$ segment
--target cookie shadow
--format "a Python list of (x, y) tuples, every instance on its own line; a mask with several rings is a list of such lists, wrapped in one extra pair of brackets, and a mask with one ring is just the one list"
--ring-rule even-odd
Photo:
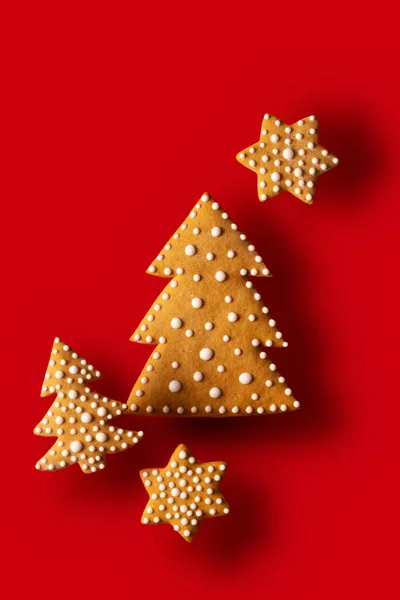
[(356, 112), (353, 107), (339, 107), (333, 112), (320, 119), (322, 126), (320, 133), (322, 144), (337, 156), (340, 161), (339, 166), (326, 175), (318, 178), (316, 200), (330, 207), (334, 206), (339, 210), (346, 207), (352, 210), (362, 210), (372, 198), (371, 193), (365, 194), (365, 190), (369, 189), (380, 181), (384, 172), (389, 168), (388, 157), (388, 150), (371, 125), (377, 119), (369, 107), (358, 104)]

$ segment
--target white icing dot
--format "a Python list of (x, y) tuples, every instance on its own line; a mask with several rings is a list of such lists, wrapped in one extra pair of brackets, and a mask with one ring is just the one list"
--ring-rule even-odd
[(303, 175), (303, 170), (300, 168), (295, 168), (293, 172), (295, 176), (299, 178), (300, 177)]
[(214, 354), (214, 352), (212, 349), (208, 348), (203, 348), (200, 352), (199, 354), (201, 359), (207, 361), (213, 358)]
[(56, 380), (57, 379), (62, 379), (64, 376), (65, 375), (63, 371), (61, 370), (57, 370), (54, 375), (55, 375)]
[(250, 373), (246, 372), (240, 374), (239, 379), (240, 383), (244, 384), (245, 385), (249, 384), (253, 381), (253, 377)]
[(195, 246), (191, 244), (190, 244), (185, 247), (185, 253), (187, 256), (191, 256), (195, 255), (197, 250)]
[(290, 148), (285, 148), (283, 152), (283, 157), (288, 160), (289, 160), (293, 159), (294, 155), (294, 151)]
[(85, 412), (81, 414), (81, 419), (83, 423), (87, 423), (91, 422), (93, 418), (91, 414), (87, 412)]
[(293, 406), (296, 408), (299, 408), (300, 406), (300, 402), (296, 400), (296, 401), (293, 402)]
[(206, 254), (206, 256), (207, 260), (211, 261), (214, 260), (215, 256), (213, 253), (210, 252)]
[(209, 413), (212, 412), (212, 407), (209, 405), (208, 404), (205, 408), (205, 412)]
[(226, 412), (226, 408), (223, 406), (222, 405), (219, 409), (219, 413), (222, 414), (224, 414)]
[(227, 274), (223, 271), (217, 271), (215, 275), (216, 280), (220, 282), (222, 282), (226, 280), (227, 276)]
[(221, 396), (222, 392), (222, 390), (218, 387), (214, 387), (210, 389), (209, 394), (211, 398), (218, 398)]
[(76, 440), (70, 443), (70, 450), (75, 453), (82, 451), (83, 445), (80, 441)]
[(239, 316), (238, 314), (234, 312), (230, 312), (228, 315), (228, 320), (231, 322), (236, 322), (238, 320)]
[(226, 296), (225, 298), (225, 302), (227, 303), (231, 303), (233, 300), (234, 299), (230, 296)]
[(211, 322), (206, 322), (204, 328), (208, 331), (212, 330), (214, 328), (214, 324)]
[(204, 376), (202, 375), (204, 374), (198, 371), (194, 373), (193, 378), (196, 382), (202, 381)]
[(76, 399), (78, 397), (78, 393), (74, 390), (70, 390), (68, 393), (68, 397), (72, 400)]
[(101, 443), (105, 442), (107, 439), (107, 434), (103, 433), (104, 432), (100, 432), (96, 434), (96, 440)]
[(182, 327), (183, 323), (181, 319), (177, 317), (174, 317), (171, 321), (171, 327), (174, 329), (178, 329)]
[(203, 305), (203, 300), (201, 298), (197, 297), (196, 297), (192, 299), (192, 306), (197, 309), (197, 308), (201, 308)]
[(207, 202), (210, 198), (210, 196), (206, 193), (204, 193), (201, 198), (201, 199), (203, 202)]
[(183, 460), (187, 458), (187, 452), (183, 450), (182, 449), (179, 453), (179, 458)]
[(290, 396), (292, 395), (292, 390), (290, 388), (286, 388), (285, 391), (285, 395)]
[(168, 276), (169, 274), (170, 276), (172, 272), (171, 268), (168, 267), (164, 269), (164, 274)]
[(270, 137), (271, 142), (276, 143), (279, 141), (279, 135), (275, 134), (272, 134)]
[(236, 256), (236, 252), (232, 250), (229, 250), (227, 253), (228, 258), (234, 258)]
[(194, 334), (193, 330), (188, 329), (188, 330), (185, 331), (186, 338), (187, 337), (192, 337)]
[(221, 235), (222, 231), (222, 229), (220, 227), (216, 226), (212, 228), (211, 233), (213, 237), (219, 237)]
[(225, 371), (225, 367), (223, 365), (219, 365), (217, 368), (217, 371), (221, 373)]
[(179, 380), (172, 380), (169, 384), (169, 390), (172, 392), (178, 392), (181, 390), (182, 386)]
[[(172, 367), (175, 368), (175, 369), (180, 367), (180, 366), (179, 362), (175, 361), (172, 362)], [(148, 380), (146, 377), (145, 380), (146, 378), (148, 382)]]
[(249, 159), (249, 164), (251, 167), (255, 167), (256, 165), (256, 161), (252, 159), (250, 161)]
[(193, 275), (193, 279), (195, 282), (199, 282), (201, 280), (201, 276), (199, 274), (195, 274)]

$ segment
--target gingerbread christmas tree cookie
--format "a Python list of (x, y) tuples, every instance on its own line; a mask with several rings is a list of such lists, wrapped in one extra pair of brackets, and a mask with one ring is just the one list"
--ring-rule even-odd
[(241, 151), (236, 158), (242, 165), (255, 172), (258, 178), (258, 196), (261, 201), (265, 201), (285, 191), (289, 192), (306, 203), (313, 204), (316, 180), (318, 176), (337, 165), (339, 161), (336, 157), (318, 144), (318, 121), (314, 115), (300, 120), (296, 123), (289, 125), (269, 114), (264, 114), (259, 141)]
[(91, 473), (104, 468), (105, 464), (104, 455), (125, 450), (139, 442), (143, 432), (126, 431), (109, 423), (115, 417), (122, 414), (128, 406), (110, 399), (90, 390), (87, 383), (100, 377), (100, 373), (91, 365), (57, 337), (54, 342), (41, 394), (41, 397), (56, 394), (56, 398), (46, 415), (34, 430), (35, 435), (54, 437), (58, 438), (52, 447), (36, 464), (37, 470), (56, 471), (78, 462), (84, 473)]
[(151, 468), (140, 471), (140, 475), (149, 495), (149, 500), (142, 516), (142, 524), (157, 524), (168, 523), (188, 542), (192, 541), (201, 523), (204, 518), (222, 516), (229, 513), (229, 507), (226, 501), (219, 491), (219, 485), (225, 474), (227, 466), (225, 462), (217, 462), (201, 463), (197, 461), (186, 446), (181, 444), (176, 449), (172, 455), (168, 464), (165, 468)]
[(204, 417), (246, 416), (279, 413), (299, 407), (284, 379), (278, 372), (276, 366), (268, 357), (266, 350), (272, 346), (282, 347), (287, 345), (250, 278), (270, 276), (270, 272), (255, 248), (223, 209), (208, 194), (204, 194), (183, 223), (150, 266), (147, 272), (161, 277), (172, 278), (156, 300), (130, 339), (137, 342), (157, 345), (133, 388), (128, 403), (131, 411), (145, 415)]

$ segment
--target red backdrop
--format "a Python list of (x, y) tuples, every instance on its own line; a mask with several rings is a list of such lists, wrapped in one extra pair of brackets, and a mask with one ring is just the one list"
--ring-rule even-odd
[[(397, 114), (395, 24), (383, 2), (371, 11), (359, 2), (278, 8), (261, 1), (234, 7), (213, 2), (183, 7), (113, 3), (3, 2), (1, 7), (2, 39), (2, 251), (3, 309), (2, 430), (3, 536), (7, 549), (3, 587), (37, 593), (43, 598), (103, 596), (228, 597), (308, 598), (393, 597), (397, 520), (399, 397), (396, 383), (399, 328), (397, 247), (399, 227), (398, 164), (399, 119)], [(39, 397), (53, 337), (59, 335), (104, 373), (97, 390), (125, 401), (150, 349), (128, 341), (131, 333), (165, 283), (144, 271), (205, 189), (212, 193), (259, 249), (275, 277), (257, 284), (290, 346), (273, 354), (302, 404), (302, 411), (280, 416), (212, 421), (123, 417), (124, 423), (145, 431), (144, 441), (136, 448), (109, 459), (106, 471), (85, 477), (76, 466), (55, 474), (36, 472), (35, 461), (48, 449), (50, 440), (33, 436), (32, 429), (47, 410), (48, 400)], [(236, 163), (235, 153), (258, 138), (262, 116), (267, 110), (289, 123), (313, 113), (320, 118), (320, 142), (341, 159), (341, 166), (319, 178), (315, 204), (310, 208), (286, 193), (262, 205), (256, 197), (256, 176)], [(138, 477), (138, 468), (164, 466), (176, 444), (184, 441), (201, 460), (228, 460), (229, 470), (221, 489), (233, 508), (229, 517), (205, 520), (192, 546), (166, 526), (142, 526), (139, 519), (148, 496)]]

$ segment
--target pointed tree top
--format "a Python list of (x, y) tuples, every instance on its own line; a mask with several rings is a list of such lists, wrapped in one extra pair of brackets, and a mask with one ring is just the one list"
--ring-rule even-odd
[(218, 205), (209, 194), (204, 193), (187, 218), (165, 246), (147, 270), (148, 273), (163, 277), (172, 277), (188, 272), (192, 274), (197, 273), (206, 264), (234, 275), (270, 276), (270, 272), (255, 248), (219, 204)]
[(42, 388), (41, 395), (43, 397), (50, 395), (61, 388), (61, 383), (73, 384), (76, 380), (79, 383), (84, 383), (101, 377), (101, 373), (97, 370), (77, 353), (66, 344), (56, 337), (53, 344), (48, 366)]

